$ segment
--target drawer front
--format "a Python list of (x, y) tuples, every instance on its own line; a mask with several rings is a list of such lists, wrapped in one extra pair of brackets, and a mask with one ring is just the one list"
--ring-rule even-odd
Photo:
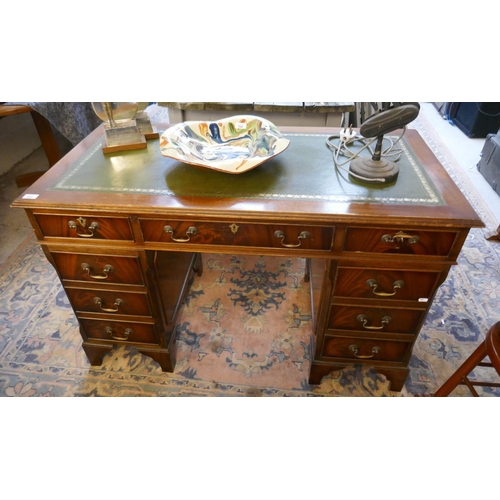
[(364, 339), (326, 336), (323, 348), (323, 357), (332, 358), (340, 358), (350, 360), (353, 362), (366, 361), (377, 361), (400, 362), (404, 361), (405, 356), (411, 348), (411, 342), (389, 341), (377, 339)]
[(395, 300), (407, 300), (427, 302), (436, 289), (441, 273), (436, 271), (412, 271), (384, 269), (347, 268), (338, 267), (334, 291), (335, 297), (350, 297)]
[(325, 227), (311, 226), (306, 224), (302, 225), (260, 224), (198, 222), (194, 221), (187, 222), (171, 220), (167, 221), (142, 219), (140, 222), (145, 242), (181, 243), (187, 244), (244, 246), (272, 248), (285, 248), (330, 251), (332, 247), (334, 227)]
[(129, 293), (121, 291), (114, 291), (92, 290), (72, 288), (66, 288), (65, 290), (69, 300), (76, 312), (84, 312), (107, 313), (125, 315), (150, 316), (151, 312), (146, 294), (134, 293)]
[(331, 329), (378, 333), (400, 333), (415, 334), (425, 312), (424, 310), (385, 308), (358, 306), (346, 306), (332, 305), (328, 322), (328, 328)]
[(158, 344), (155, 333), (154, 324), (133, 323), (92, 320), (81, 319), (79, 320), (83, 327), (88, 340), (93, 339), (103, 340), (113, 342), (143, 343), (154, 344)]
[(445, 257), (449, 255), (456, 240), (458, 235), (457, 231), (425, 231), (417, 230), (353, 228), (354, 227), (347, 228), (344, 246), (344, 251), (351, 252), (384, 253), (390, 254), (442, 256)]
[(133, 236), (130, 224), (128, 218), (123, 218), (84, 216), (78, 216), (35, 214), (35, 216), (43, 234), (46, 237), (53, 237), (70, 238), (82, 240), (122, 240), (133, 241)]
[(55, 262), (59, 272), (63, 279), (90, 282), (143, 285), (144, 281), (138, 259), (134, 257), (120, 257), (103, 255), (81, 254), (72, 254), (53, 252), (51, 254)]

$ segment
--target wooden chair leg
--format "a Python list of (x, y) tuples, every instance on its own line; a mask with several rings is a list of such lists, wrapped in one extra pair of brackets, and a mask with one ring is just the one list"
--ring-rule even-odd
[[(33, 110), (30, 113), (32, 117), (39, 136), (49, 164), (49, 168), (51, 167), (60, 160), (62, 156), (49, 121), (44, 116)], [(18, 176), (15, 180), (18, 187), (28, 187), (47, 171), (37, 171)]]
[(42, 115), (35, 111), (32, 111), (31, 114), (36, 128), (41, 140), (42, 146), (46, 154), (49, 163), (49, 167), (51, 167), (61, 159), (61, 153), (49, 121)]
[(307, 283), (310, 281), (311, 275), (311, 260), (310, 258), (306, 258), (305, 261), (305, 265), (304, 282)]
[(475, 367), (477, 367), (482, 360), (486, 357), (487, 353), (486, 341), (483, 341), (478, 347), (452, 376), (434, 393), (434, 397), (445, 397), (449, 395)]
[(485, 236), (486, 239), (490, 241), (500, 241), (500, 226), (499, 226), (496, 231), (492, 231), (487, 233)]

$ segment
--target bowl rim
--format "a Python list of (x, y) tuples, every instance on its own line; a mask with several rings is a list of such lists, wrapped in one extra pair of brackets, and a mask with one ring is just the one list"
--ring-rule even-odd
[[(164, 131), (160, 138), (160, 148), (162, 155), (186, 164), (233, 174), (240, 174), (248, 171), (275, 157), (287, 149), (290, 144), (290, 140), (283, 136), (283, 135), (276, 125), (266, 118), (250, 114), (239, 114), (215, 120), (189, 120), (175, 124)], [(179, 131), (189, 126), (194, 126), (198, 127), (202, 124), (210, 125), (214, 123), (224, 125), (228, 123), (241, 121), (244, 120), (249, 121), (259, 120), (265, 130), (272, 129), (273, 135), (278, 138), (274, 146), (279, 145), (278, 148), (274, 148), (273, 153), (266, 156), (253, 156), (243, 160), (239, 159), (220, 160), (210, 161), (195, 161), (184, 158), (190, 150), (182, 147), (182, 144), (175, 148), (175, 153), (168, 153), (168, 145)], [(183, 159), (178, 153), (179, 149), (185, 154)]]

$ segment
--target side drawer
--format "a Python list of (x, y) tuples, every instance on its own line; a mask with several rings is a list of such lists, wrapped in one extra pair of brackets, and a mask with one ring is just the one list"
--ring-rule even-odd
[(144, 282), (139, 262), (136, 257), (126, 257), (107, 255), (81, 254), (72, 254), (52, 251), (51, 255), (55, 263), (60, 274), (64, 280), (71, 280), (89, 282), (140, 285), (144, 285)]
[(455, 242), (459, 233), (455, 231), (436, 231), (410, 230), (379, 228), (371, 229), (367, 228), (347, 227), (343, 251), (348, 252), (357, 252), (419, 255), (440, 256), (445, 257), (449, 256)]
[(155, 332), (154, 324), (140, 323), (117, 322), (106, 320), (101, 321), (97, 320), (79, 319), (88, 340), (94, 339), (112, 342), (144, 343), (153, 344), (158, 344)]
[(326, 336), (324, 342), (322, 353), (323, 357), (349, 360), (353, 362), (370, 361), (403, 362), (409, 350), (411, 350), (411, 343), (402, 341), (389, 341), (378, 339), (366, 339)]
[(205, 245), (223, 245), (277, 248), (284, 248), (330, 251), (333, 243), (334, 227), (302, 225), (266, 224), (258, 223), (254, 224), (222, 222), (218, 223), (193, 221), (159, 220), (141, 219), (140, 223), (145, 242), (179, 243)]
[(71, 216), (65, 215), (52, 215), (36, 213), (34, 215), (39, 225), (44, 237), (52, 237), (69, 238), (85, 240), (122, 240), (133, 241), (134, 239), (130, 223), (128, 218), (101, 217), (75, 215)]
[(417, 334), (417, 329), (426, 311), (424, 310), (408, 309), (371, 307), (361, 306), (347, 306), (335, 304), (331, 306), (330, 315), (328, 321), (328, 329), (355, 331), (371, 333), (392, 333)]
[(151, 314), (147, 294), (125, 292), (123, 291), (116, 291), (92, 290), (66, 287), (65, 290), (69, 300), (76, 312), (83, 312), (106, 313), (125, 315), (150, 316)]
[(376, 299), (405, 300), (427, 302), (434, 292), (438, 285), (441, 272), (437, 271), (410, 271), (398, 269), (372, 269), (349, 267), (339, 267), (337, 271), (334, 289), (334, 297), (343, 297), (367, 298)]

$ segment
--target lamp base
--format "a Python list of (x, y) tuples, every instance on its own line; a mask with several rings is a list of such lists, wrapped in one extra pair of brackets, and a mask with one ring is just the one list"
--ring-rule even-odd
[(151, 124), (149, 116), (146, 112), (143, 112), (136, 114), (135, 119), (140, 132), (147, 140), (159, 138), (159, 133), (156, 128)]
[(379, 184), (383, 183), (387, 184), (393, 182), (397, 179), (399, 172), (399, 168), (395, 163), (382, 158), (379, 160), (374, 160), (370, 157), (358, 157), (351, 161), (349, 169), (350, 173), (356, 178), (366, 182)]
[(146, 138), (141, 133), (137, 125), (135, 120), (129, 120), (118, 123), (116, 126), (111, 126), (106, 123), (104, 127), (105, 133), (105, 143), (102, 148), (103, 153), (111, 153), (123, 151), (147, 148)]

